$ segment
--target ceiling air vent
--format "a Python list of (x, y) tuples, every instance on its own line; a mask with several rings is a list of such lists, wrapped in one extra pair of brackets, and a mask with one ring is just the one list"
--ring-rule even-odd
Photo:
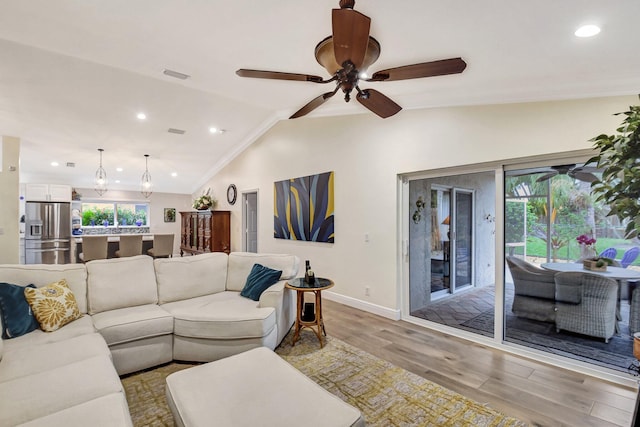
[(190, 75), (167, 69), (164, 69), (162, 74), (172, 77), (183, 80), (190, 78)]
[(169, 128), (168, 131), (170, 133), (182, 135), (185, 134), (186, 131), (184, 130), (172, 128)]
[(66, 167), (73, 168), (75, 167), (75, 163), (73, 162), (67, 162), (66, 165)]

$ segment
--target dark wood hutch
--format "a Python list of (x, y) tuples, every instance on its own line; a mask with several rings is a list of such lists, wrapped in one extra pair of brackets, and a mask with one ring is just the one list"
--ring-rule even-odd
[(180, 212), (181, 216), (181, 238), (180, 251), (181, 257), (184, 253), (197, 254), (212, 252), (224, 252), (228, 254), (230, 251), (230, 211), (196, 211)]

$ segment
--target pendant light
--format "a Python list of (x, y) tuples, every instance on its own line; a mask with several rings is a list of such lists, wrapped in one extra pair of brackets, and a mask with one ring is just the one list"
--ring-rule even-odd
[(94, 188), (97, 194), (101, 196), (107, 191), (107, 187), (108, 181), (106, 172), (102, 165), (102, 157), (103, 149), (100, 148), (98, 149), (100, 158), (99, 168), (96, 170), (94, 184)]
[(152, 193), (152, 185), (151, 176), (148, 169), (148, 161), (149, 155), (145, 153), (145, 171), (142, 176), (141, 185), (141, 192), (144, 197), (148, 198)]

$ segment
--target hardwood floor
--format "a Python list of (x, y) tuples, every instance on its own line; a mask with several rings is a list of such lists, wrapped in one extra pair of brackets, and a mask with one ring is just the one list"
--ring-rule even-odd
[(526, 359), (402, 321), (394, 321), (331, 301), (323, 300), (323, 314), (328, 334), (447, 388), (535, 426), (630, 426), (635, 404), (636, 390)]

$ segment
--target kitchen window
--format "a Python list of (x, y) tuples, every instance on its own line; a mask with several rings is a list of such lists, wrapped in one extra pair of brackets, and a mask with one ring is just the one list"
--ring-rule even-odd
[(82, 226), (149, 226), (149, 203), (123, 202), (83, 202), (81, 210), (82, 222)]

